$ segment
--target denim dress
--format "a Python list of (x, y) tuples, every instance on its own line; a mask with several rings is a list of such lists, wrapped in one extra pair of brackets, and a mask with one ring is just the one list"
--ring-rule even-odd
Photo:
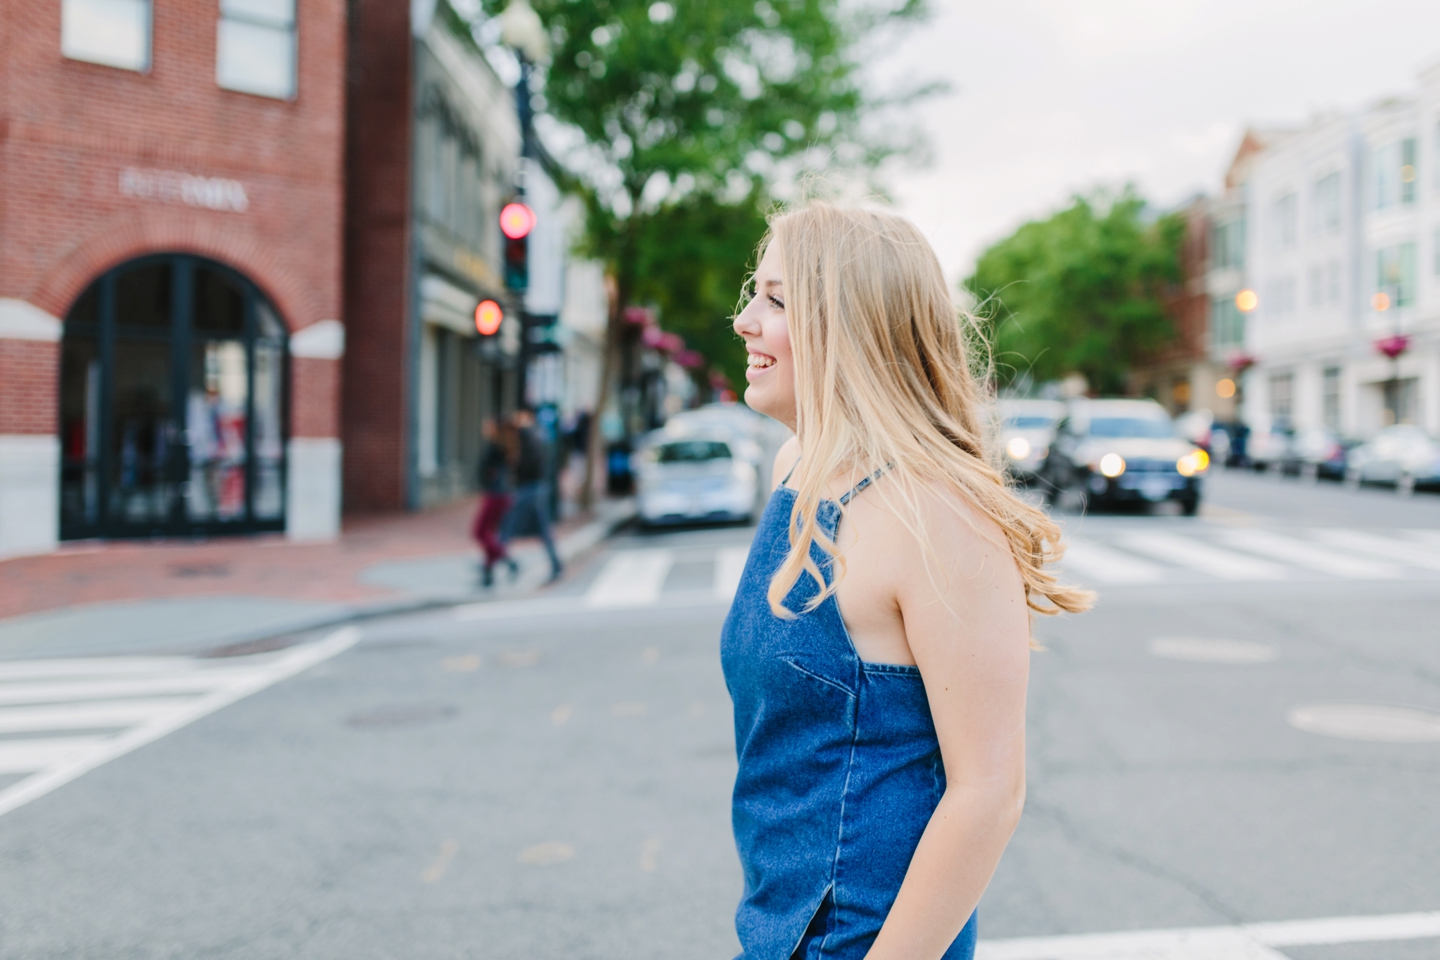
[[(796, 491), (782, 484), (772, 495), (762, 517), (721, 636), (722, 667), (733, 703), (738, 765), (732, 812), (733, 827), (744, 876), (744, 891), (735, 920), (744, 960), (862, 960), (894, 901), (916, 847), (946, 786), (939, 747), (919, 669), (913, 666), (861, 662), (832, 595), (809, 613), (800, 612), (817, 591), (813, 579), (803, 573), (784, 604), (798, 616), (788, 621), (774, 616), (767, 601), (768, 585), (789, 549), (787, 530)], [(977, 919), (973, 916), (943, 956), (944, 960), (970, 960), (974, 952)], [(833, 539), (841, 515), (837, 502), (826, 500), (819, 505), (818, 523)], [(830, 558), (815, 544), (810, 553), (830, 582)], [(839, 501), (845, 503), (871, 481), (869, 477)]]

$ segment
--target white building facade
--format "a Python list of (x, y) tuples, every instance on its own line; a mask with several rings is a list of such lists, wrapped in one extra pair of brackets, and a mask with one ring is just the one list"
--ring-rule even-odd
[[(1365, 438), (1393, 422), (1416, 423), (1433, 435), (1440, 434), (1440, 64), (1422, 73), (1415, 97), (1391, 100), (1354, 114), (1325, 117), (1259, 153), (1245, 185), (1245, 280), (1258, 295), (1258, 306), (1244, 318), (1244, 350), (1253, 363), (1244, 376), (1244, 419), (1258, 432), (1277, 426), (1327, 426), (1346, 436)], [(1394, 360), (1380, 351), (1382, 342), (1403, 336), (1406, 349)]]

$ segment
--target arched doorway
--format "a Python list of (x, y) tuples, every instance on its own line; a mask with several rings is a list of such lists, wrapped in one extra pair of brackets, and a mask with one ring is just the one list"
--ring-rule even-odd
[(62, 452), (60, 538), (198, 535), (284, 529), (287, 382), (286, 330), (276, 311), (251, 281), (228, 267), (196, 256), (169, 253), (132, 260), (105, 273), (77, 299), (64, 320), (59, 408)]

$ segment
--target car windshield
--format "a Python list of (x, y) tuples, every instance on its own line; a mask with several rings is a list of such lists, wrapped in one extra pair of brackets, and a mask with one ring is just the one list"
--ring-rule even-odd
[(659, 445), (655, 450), (655, 460), (660, 463), (692, 463), (731, 458), (732, 454), (728, 445), (721, 441), (688, 440)]
[(1106, 417), (1091, 419), (1088, 434), (1093, 437), (1110, 438), (1148, 438), (1155, 439), (1168, 438), (1174, 435), (1172, 423), (1168, 420), (1149, 417)]
[(1011, 429), (1043, 429), (1051, 427), (1055, 422), (1055, 418), (1041, 415), (1016, 415), (1008, 417), (1004, 420), (1004, 427)]

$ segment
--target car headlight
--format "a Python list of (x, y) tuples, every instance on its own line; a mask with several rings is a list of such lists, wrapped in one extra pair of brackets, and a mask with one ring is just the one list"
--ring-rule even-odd
[(1017, 436), (1012, 438), (1007, 444), (1005, 448), (1006, 453), (1011, 459), (1018, 460), (1023, 460), (1030, 456), (1031, 450), (1031, 445), (1026, 438)]
[(1184, 477), (1190, 477), (1205, 472), (1209, 465), (1209, 455), (1202, 449), (1197, 448), (1179, 458), (1176, 464), (1177, 471)]
[(1108, 478), (1115, 478), (1123, 474), (1126, 468), (1125, 460), (1117, 453), (1108, 453), (1099, 458), (1098, 464), (1099, 473)]

